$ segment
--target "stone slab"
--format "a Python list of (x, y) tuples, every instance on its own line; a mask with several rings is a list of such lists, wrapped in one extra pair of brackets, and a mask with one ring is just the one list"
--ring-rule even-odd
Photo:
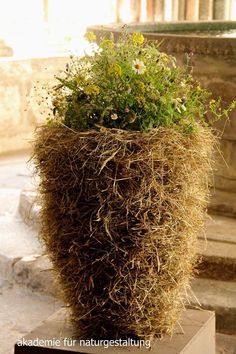
[[(206, 222), (206, 232), (207, 240), (218, 242), (222, 242), (236, 244), (236, 219), (234, 218), (217, 215), (208, 215), (208, 219)], [(199, 238), (201, 239), (205, 239), (204, 235), (200, 235)], [(235, 254), (235, 259), (236, 257), (236, 252)]]
[[(45, 321), (38, 327), (18, 341), (15, 346), (15, 354), (27, 354), (56, 353), (60, 354), (67, 353), (95, 353), (99, 354), (104, 352), (108, 353), (121, 354), (129, 353), (146, 354), (150, 352), (150, 348), (148, 345), (140, 347), (127, 347), (121, 346), (117, 347), (93, 346), (79, 345), (79, 339), (74, 342), (72, 346), (64, 345), (64, 338), (73, 338), (73, 329), (68, 319), (68, 314), (66, 309), (61, 309)], [(178, 328), (172, 338), (165, 338), (160, 341), (153, 341), (152, 348), (151, 352), (154, 354), (198, 354), (200, 353), (215, 354), (215, 319), (214, 312), (194, 310), (188, 310), (183, 313), (181, 321), (182, 330)], [(25, 341), (40, 340), (44, 341), (47, 339), (53, 341), (55, 345), (49, 346), (21, 346), (23, 338)]]
[(202, 308), (209, 310), (214, 310), (216, 314), (216, 327), (217, 331), (227, 334), (236, 334), (236, 282), (230, 281), (224, 281), (209, 279), (203, 279), (199, 278), (193, 280), (191, 284), (194, 296), (190, 297), (190, 300), (193, 305), (198, 306), (201, 304)]
[(236, 280), (236, 243), (228, 241), (212, 240), (210, 239), (206, 241), (199, 239), (199, 252), (202, 260), (198, 267), (201, 277), (214, 279), (221, 280)]

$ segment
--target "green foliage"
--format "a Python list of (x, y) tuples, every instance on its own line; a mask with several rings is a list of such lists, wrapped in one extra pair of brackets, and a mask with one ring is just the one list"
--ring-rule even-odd
[[(191, 77), (188, 60), (185, 67), (176, 67), (175, 58), (159, 51), (158, 47), (155, 43), (145, 40), (142, 34), (135, 33), (131, 35), (124, 32), (118, 41), (114, 43), (113, 38), (101, 40), (98, 48), (92, 43), (93, 54), (78, 58), (72, 57), (65, 71), (57, 79), (59, 84), (52, 88), (49, 93), (52, 97), (53, 108), (52, 106), (53, 116), (47, 120), (52, 125), (63, 124), (73, 129), (81, 131), (101, 126), (112, 128), (141, 131), (149, 131), (153, 128), (161, 126), (168, 127), (174, 127), (188, 133), (194, 132), (197, 128), (196, 122), (208, 123), (206, 122), (217, 120), (223, 116), (228, 117), (229, 112), (236, 107), (236, 101), (223, 110), (220, 106), (220, 100), (210, 100), (211, 93), (200, 87), (199, 83)], [(86, 37), (90, 42), (95, 42), (97, 37), (91, 32), (87, 32)]]

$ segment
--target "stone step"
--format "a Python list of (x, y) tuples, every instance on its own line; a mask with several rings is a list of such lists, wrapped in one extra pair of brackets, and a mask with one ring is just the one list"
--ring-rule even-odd
[(190, 300), (192, 305), (199, 307), (199, 302), (202, 308), (215, 311), (216, 315), (216, 327), (217, 331), (222, 333), (229, 334), (236, 334), (236, 282), (221, 281), (217, 280), (207, 279), (194, 279), (192, 282), (192, 286), (193, 294), (190, 295)]
[(200, 276), (214, 279), (229, 280), (236, 280), (236, 219), (222, 216), (211, 215), (213, 216), (207, 221), (206, 230), (206, 236), (201, 235), (199, 238), (199, 252), (202, 256), (202, 261), (199, 267)]
[(234, 335), (228, 335), (220, 333), (216, 333), (216, 354), (236, 354), (236, 336)]
[(236, 218), (236, 193), (232, 192), (231, 193), (227, 191), (216, 189), (213, 194), (211, 200), (211, 202), (208, 208), (209, 212), (215, 214), (219, 215), (223, 215)]

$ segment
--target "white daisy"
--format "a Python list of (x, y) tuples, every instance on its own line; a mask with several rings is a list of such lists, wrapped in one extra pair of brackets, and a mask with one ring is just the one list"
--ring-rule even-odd
[(117, 120), (118, 119), (118, 115), (115, 113), (114, 112), (111, 116), (112, 121), (113, 120)]
[(135, 73), (139, 74), (143, 74), (145, 70), (145, 68), (146, 68), (144, 64), (141, 60), (137, 59), (135, 60), (133, 60), (133, 64), (132, 68), (135, 72)]

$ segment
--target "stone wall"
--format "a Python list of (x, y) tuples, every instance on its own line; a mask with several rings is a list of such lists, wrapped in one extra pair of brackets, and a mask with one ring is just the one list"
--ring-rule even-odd
[(55, 73), (64, 69), (68, 58), (60, 57), (54, 57), (50, 58), (43, 58), (20, 60), (9, 58), (1, 58), (0, 61), (0, 145), (0, 154), (30, 148), (30, 142), (33, 133), (36, 126), (42, 123), (45, 118), (43, 110), (38, 104), (37, 92), (39, 93), (43, 85), (53, 82)]

